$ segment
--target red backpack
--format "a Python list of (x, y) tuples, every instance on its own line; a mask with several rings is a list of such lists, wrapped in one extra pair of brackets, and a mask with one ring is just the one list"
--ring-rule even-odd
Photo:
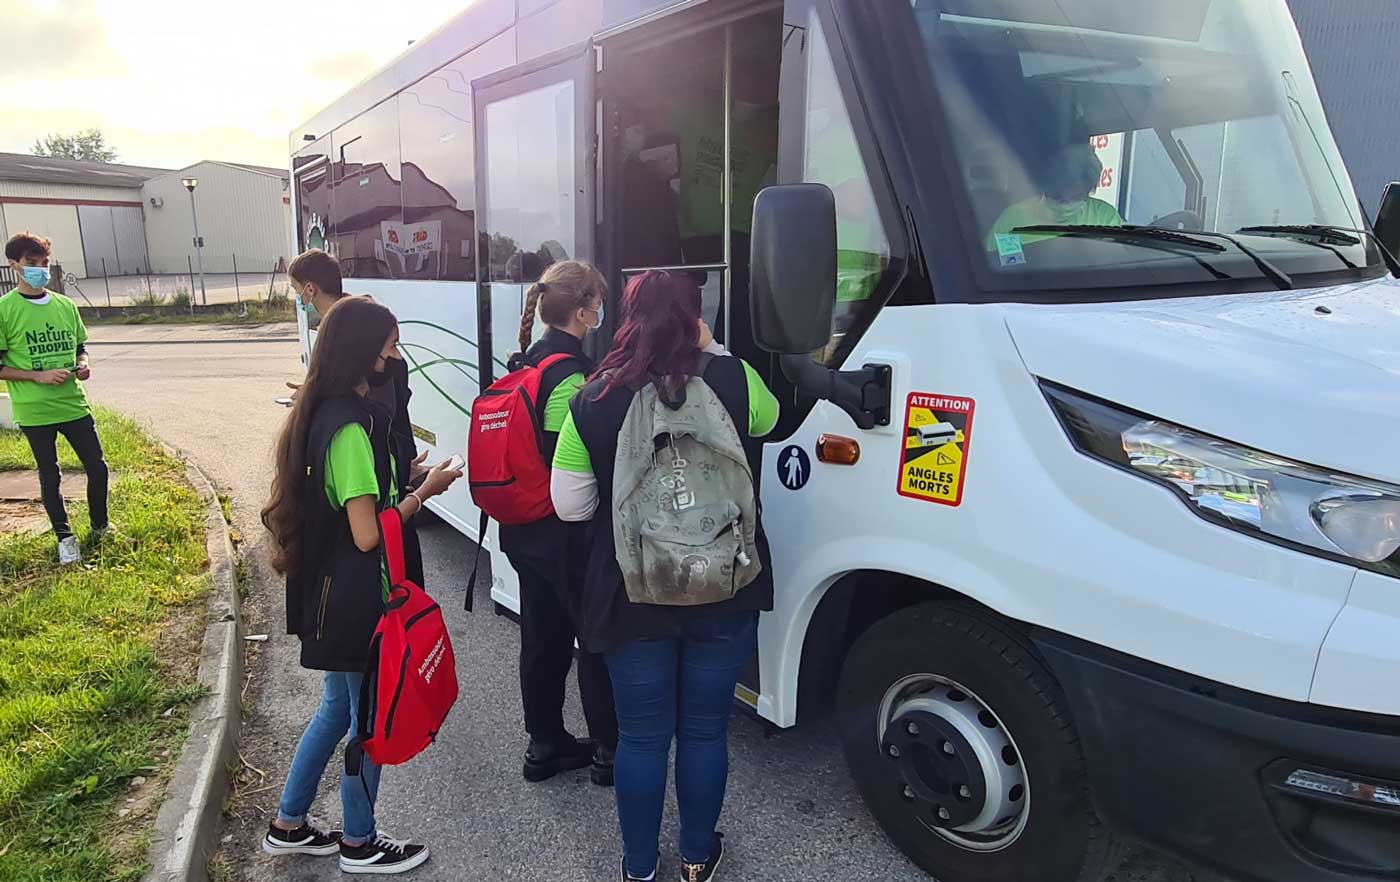
[(382, 548), (387, 564), (391, 588), (389, 599), (370, 645), (368, 666), (362, 682), (358, 710), (358, 735), (346, 748), (346, 771), (353, 776), (359, 775), (361, 755), (366, 755), (377, 765), (402, 764), (431, 745), (459, 694), (452, 644), (439, 606), (422, 588), (407, 579), (405, 572), (401, 515), (391, 507), (379, 515)]
[(484, 518), (489, 517), (504, 525), (532, 523), (554, 513), (550, 492), (550, 464), (544, 458), (544, 433), (539, 398), (544, 371), (574, 356), (564, 353), (556, 353), (545, 358), (537, 365), (527, 365), (505, 375), (477, 397), (473, 403), (468, 441), (467, 474), (472, 499)]

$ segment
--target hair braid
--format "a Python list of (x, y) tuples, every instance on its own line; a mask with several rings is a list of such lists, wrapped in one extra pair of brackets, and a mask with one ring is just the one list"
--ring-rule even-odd
[(522, 354), (530, 347), (538, 305), (542, 295), (547, 289), (547, 285), (542, 282), (535, 282), (528, 290), (518, 335), (518, 341)]

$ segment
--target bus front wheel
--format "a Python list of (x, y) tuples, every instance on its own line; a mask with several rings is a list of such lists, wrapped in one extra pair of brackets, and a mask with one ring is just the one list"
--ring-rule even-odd
[(1100, 879), (1114, 851), (1114, 837), (1101, 825), (1092, 808), (1083, 756), (1058, 683), (1021, 637), (991, 616), (935, 602), (905, 608), (876, 623), (855, 643), (843, 667), (838, 694), (843, 745), (849, 768), (867, 805), (888, 836), (912, 861), (943, 882), (1071, 882)]

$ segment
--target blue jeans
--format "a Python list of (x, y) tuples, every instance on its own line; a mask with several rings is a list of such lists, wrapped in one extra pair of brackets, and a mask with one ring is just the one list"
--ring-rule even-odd
[[(325, 770), (347, 733), (358, 734), (357, 716), (362, 675), (357, 673), (325, 672), (322, 700), (298, 744), (279, 804), (278, 818), (282, 823), (295, 826), (305, 822)], [(345, 775), (342, 764), (341, 786), (344, 838), (348, 845), (357, 845), (373, 839), (377, 832), (373, 808), (379, 786), (380, 768), (364, 757), (360, 776)]]
[(728, 770), (727, 732), (734, 692), (740, 672), (756, 648), (758, 612), (745, 612), (690, 619), (677, 624), (673, 633), (663, 638), (633, 640), (606, 654), (615, 696), (620, 738), (615, 761), (616, 798), (628, 874), (646, 878), (656, 868), (671, 741), (676, 739), (676, 788), (680, 819), (681, 857), (688, 862), (704, 862), (711, 857), (714, 831), (724, 799)]

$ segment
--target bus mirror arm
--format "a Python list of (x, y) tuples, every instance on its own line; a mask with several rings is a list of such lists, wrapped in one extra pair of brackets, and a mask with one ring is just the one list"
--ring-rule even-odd
[(847, 413), (860, 429), (869, 429), (890, 424), (892, 367), (886, 364), (867, 364), (856, 370), (835, 370), (813, 361), (809, 355), (782, 355), (779, 359), (784, 374), (801, 392), (816, 398), (829, 401)]

